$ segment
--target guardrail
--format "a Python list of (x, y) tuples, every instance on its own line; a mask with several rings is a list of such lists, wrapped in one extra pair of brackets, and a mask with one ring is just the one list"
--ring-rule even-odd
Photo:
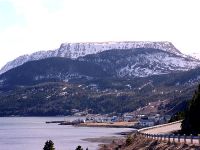
[(200, 136), (193, 136), (192, 134), (189, 136), (183, 135), (165, 134), (153, 134), (139, 133), (139, 132), (137, 133), (146, 138), (148, 138), (162, 141), (166, 141), (170, 143), (181, 143), (192, 144), (196, 144), (200, 145)]
[(146, 138), (148, 138), (162, 141), (166, 141), (170, 143), (179, 143), (192, 144), (196, 144), (200, 145), (200, 136), (193, 136), (192, 134), (189, 136), (184, 135), (186, 134), (182, 135), (178, 134), (179, 135), (171, 134), (153, 134), (143, 133), (144, 131), (149, 130), (156, 128), (172, 125), (178, 123), (179, 123), (183, 120), (179, 120), (181, 121), (178, 121), (166, 124), (160, 125), (144, 128), (138, 130), (137, 134), (138, 134)]

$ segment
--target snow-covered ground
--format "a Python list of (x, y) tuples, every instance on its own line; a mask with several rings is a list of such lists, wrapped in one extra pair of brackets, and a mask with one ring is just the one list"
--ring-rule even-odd
[[(178, 50), (175, 47), (171, 42), (163, 41), (159, 42), (141, 41), (126, 41), (124, 42), (98, 42), (76, 43), (65, 43), (61, 44), (60, 48), (54, 50), (44, 51), (39, 51), (34, 53), (30, 55), (24, 55), (19, 57), (12, 61), (7, 63), (0, 71), (0, 75), (1, 74), (11, 69), (21, 65), (29, 61), (38, 60), (47, 58), (52, 57), (63, 57), (75, 59), (81, 56), (85, 56), (91, 54), (95, 54), (103, 51), (115, 49), (121, 49), (123, 50), (139, 48), (146, 48), (159, 49), (176, 55), (178, 57), (169, 56), (171, 55), (165, 56), (165, 54), (152, 54), (141, 56), (145, 62), (141, 62), (139, 61), (135, 64), (129, 65), (122, 68), (118, 71), (119, 76), (132, 75), (143, 77), (153, 75), (169, 73), (169, 70), (185, 71), (199, 66), (200, 62), (188, 56), (183, 54)], [(148, 63), (153, 65), (154, 69), (146, 67), (138, 67), (139, 64), (141, 66), (142, 63)], [(192, 55), (196, 58), (200, 58), (200, 52), (198, 55), (197, 53)]]
[(46, 58), (51, 57), (60, 57), (73, 58), (75, 59), (81, 56), (84, 56), (89, 54), (93, 54), (104, 51), (114, 49), (122, 49), (127, 50), (125, 49), (144, 48), (151, 48), (158, 49), (179, 55), (181, 54), (174, 46), (171, 42), (163, 41), (159, 42), (141, 41), (127, 41), (123, 42), (97, 42), (77, 43), (65, 43), (61, 44), (60, 48), (59, 48), (55, 50), (43, 51), (39, 51), (30, 55), (24, 55), (19, 57), (14, 60), (9, 62), (0, 70), (0, 74), (1, 74), (11, 69), (21, 65), (29, 61), (37, 60)]
[[(172, 71), (185, 71), (196, 68), (198, 66), (200, 66), (200, 62), (196, 60), (191, 60), (187, 58), (183, 57), (178, 57), (180, 56), (175, 57), (165, 53), (158, 53), (154, 54), (149, 54), (147, 55), (143, 54), (138, 56), (137, 58), (138, 60), (132, 65), (128, 64), (128, 65), (124, 67), (119, 70), (118, 74), (120, 77), (127, 76), (132, 76), (145, 77), (153, 75), (166, 74), (171, 72)], [(145, 67), (140, 67), (143, 66)]]

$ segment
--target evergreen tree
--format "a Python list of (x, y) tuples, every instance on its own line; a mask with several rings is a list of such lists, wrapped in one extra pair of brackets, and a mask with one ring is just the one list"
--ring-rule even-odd
[(198, 87), (198, 90), (196, 90), (190, 103), (189, 104), (188, 108), (185, 113), (185, 118), (182, 123), (182, 132), (186, 134), (194, 134), (196, 135), (200, 133), (200, 117), (198, 116), (200, 113), (200, 84)]
[(78, 150), (83, 150), (83, 149), (80, 145), (75, 149)]
[(48, 142), (47, 140), (44, 146), (43, 150), (55, 150), (53, 141), (49, 140)]

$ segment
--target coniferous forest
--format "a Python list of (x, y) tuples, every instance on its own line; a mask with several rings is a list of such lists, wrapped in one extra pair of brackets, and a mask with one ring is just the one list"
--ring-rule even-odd
[(186, 111), (185, 112), (185, 117), (182, 123), (182, 132), (188, 134), (194, 134), (196, 135), (200, 133), (200, 117), (198, 116), (200, 113), (200, 85), (199, 85), (197, 90), (195, 92), (193, 96), (191, 101), (190, 102)]

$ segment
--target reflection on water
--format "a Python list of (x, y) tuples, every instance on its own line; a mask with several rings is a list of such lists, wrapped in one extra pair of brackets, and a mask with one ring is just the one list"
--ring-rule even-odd
[[(96, 128), (80, 127), (66, 126), (62, 126), (55, 124), (46, 124), (45, 121), (54, 121), (52, 120), (61, 121), (65, 119), (62, 117), (2, 117), (0, 120), (0, 150), (42, 150), (45, 142), (50, 139), (55, 143), (56, 150), (74, 150), (79, 145), (85, 148), (87, 147), (91, 150), (97, 149), (99, 143), (91, 143), (86, 141), (80, 140), (86, 138), (106, 136), (113, 136), (114, 134), (119, 132), (130, 131), (131, 129), (108, 128)], [(70, 117), (66, 118), (66, 120), (71, 120), (76, 118)]]

